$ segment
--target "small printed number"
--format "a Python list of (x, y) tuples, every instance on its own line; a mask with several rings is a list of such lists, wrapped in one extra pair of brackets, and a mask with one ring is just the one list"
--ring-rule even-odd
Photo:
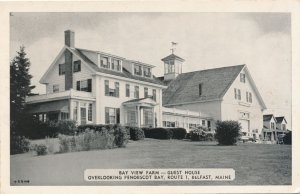
[(23, 184), (26, 183), (24, 184), (28, 183), (27, 184), (31, 182), (28, 180), (14, 180), (13, 182), (16, 184)]

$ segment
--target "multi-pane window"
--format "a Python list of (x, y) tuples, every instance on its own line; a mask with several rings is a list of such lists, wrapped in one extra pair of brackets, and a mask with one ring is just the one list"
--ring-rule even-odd
[(110, 88), (109, 85), (109, 80), (105, 80), (105, 96), (110, 96), (119, 97), (119, 82), (115, 82), (115, 88)]
[(275, 129), (275, 123), (273, 122), (271, 122), (271, 129)]
[(135, 98), (139, 98), (139, 86), (135, 86), (134, 96)]
[(241, 100), (241, 93), (240, 89), (234, 88), (235, 98), (236, 99)]
[(63, 112), (61, 112), (61, 120), (65, 120), (69, 119), (69, 113)]
[(77, 83), (76, 86), (77, 90), (80, 91), (92, 92), (92, 80), (90, 79), (86, 79), (88, 80), (83, 80), (75, 82)]
[(59, 64), (59, 75), (64, 75), (65, 73), (65, 64)]
[(246, 92), (246, 101), (252, 103), (252, 93), (250, 92)]
[(167, 74), (170, 73), (174, 73), (175, 72), (175, 68), (174, 61), (170, 61), (166, 63), (165, 64), (165, 71)]
[(153, 89), (152, 92), (152, 97), (155, 102), (156, 100), (156, 89)]
[(130, 85), (128, 84), (126, 84), (126, 97), (130, 97)]
[(79, 60), (75, 61), (74, 60), (73, 68), (73, 72), (80, 72), (81, 70), (81, 61)]
[(144, 67), (144, 76), (147, 77), (151, 77), (151, 69), (148, 67)]
[(144, 96), (145, 98), (148, 97), (148, 88), (146, 87), (144, 87)]
[(138, 65), (134, 65), (134, 74), (137, 75), (141, 76), (142, 74), (142, 66)]
[(120, 60), (114, 59), (112, 59), (111, 69), (112, 68), (114, 70), (120, 71), (121, 67), (120, 69), (121, 66), (120, 65)]
[(119, 108), (115, 108), (105, 107), (105, 123), (108, 124), (115, 124), (120, 123), (120, 110)]
[(92, 104), (91, 102), (88, 106), (88, 121), (92, 121)]
[(58, 92), (59, 92), (59, 86), (60, 85), (56, 84), (54, 85), (53, 86), (53, 93)]
[(176, 123), (175, 122), (167, 121), (163, 121), (163, 127), (175, 127), (176, 125)]
[(148, 109), (144, 109), (144, 114), (143, 112), (144, 118), (144, 124), (147, 126), (152, 126), (153, 128), (153, 114), (152, 110)]
[(77, 108), (77, 104), (75, 104), (75, 106), (73, 110), (73, 120), (77, 121), (77, 116), (78, 118), (77, 113), (78, 109)]
[(202, 120), (202, 126), (205, 126), (206, 123), (205, 120)]
[(110, 68), (109, 59), (108, 57), (102, 57), (101, 60), (101, 67), (108, 68)]
[(241, 82), (245, 83), (246, 81), (245, 74), (244, 73), (240, 73), (240, 82)]

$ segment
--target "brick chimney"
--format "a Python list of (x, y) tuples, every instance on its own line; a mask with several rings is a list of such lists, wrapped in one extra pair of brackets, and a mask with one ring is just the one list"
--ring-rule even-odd
[[(64, 52), (65, 58), (65, 90), (69, 90), (73, 88), (73, 54), (69, 50), (65, 50), (65, 54)], [(75, 44), (74, 46), (75, 33), (73, 31), (69, 30), (68, 30), (66, 31), (65, 32), (65, 46), (72, 47), (70, 48), (74, 48)]]
[(74, 32), (70, 30), (66, 30), (65, 33), (65, 46), (67, 46), (73, 48), (75, 47), (75, 34)]

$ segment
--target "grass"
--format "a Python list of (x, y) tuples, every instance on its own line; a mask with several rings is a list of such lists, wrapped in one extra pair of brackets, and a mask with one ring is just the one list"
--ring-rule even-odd
[[(20, 154), (11, 156), (11, 182), (13, 185), (15, 180), (30, 180), (29, 185), (286, 185), (291, 184), (291, 146), (285, 145), (247, 144), (242, 144), (235, 146), (217, 146), (215, 142), (193, 142), (178, 140), (164, 140), (146, 139), (142, 141), (131, 142), (124, 148), (104, 150), (98, 150), (41, 156), (36, 156), (32, 153)], [(84, 182), (83, 177), (84, 169), (97, 169), (122, 168), (233, 168), (236, 173), (236, 179), (231, 182), (227, 181), (221, 182), (209, 182), (201, 181), (194, 182), (190, 181), (170, 182), (108, 182), (104, 183), (98, 182)]]

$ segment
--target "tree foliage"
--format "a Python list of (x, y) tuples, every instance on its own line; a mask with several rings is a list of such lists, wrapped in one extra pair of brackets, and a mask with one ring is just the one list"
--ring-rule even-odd
[(26, 56), (25, 47), (21, 46), (23, 47), (20, 47), (20, 51), (17, 52), (17, 56), (14, 57), (10, 64), (10, 115), (12, 128), (16, 127), (17, 124), (19, 119), (21, 118), (24, 113), (25, 105), (25, 100), (26, 96), (28, 96), (33, 95), (31, 91), (36, 86), (31, 86), (31, 82), (32, 74), (31, 76), (29, 72), (30, 66), (30, 61)]
[(239, 122), (235, 121), (217, 121), (216, 124), (216, 133), (215, 137), (221, 146), (222, 145), (232, 145), (236, 143), (238, 138), (240, 134), (241, 126)]

